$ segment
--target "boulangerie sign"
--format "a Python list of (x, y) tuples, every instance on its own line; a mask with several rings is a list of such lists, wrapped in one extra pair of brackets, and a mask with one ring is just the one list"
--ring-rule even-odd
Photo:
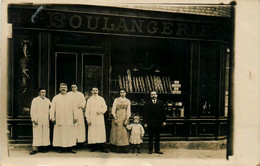
[(10, 14), (9, 22), (12, 23), (14, 28), (24, 28), (60, 31), (73, 31), (83, 33), (118, 35), (137, 36), (157, 37), (174, 38), (201, 39), (216, 40), (227, 41), (227, 35), (222, 33), (228, 33), (230, 32), (228, 24), (221, 24), (214, 22), (204, 22), (181, 19), (177, 17), (168, 18), (142, 17), (138, 16), (114, 14), (94, 13), (78, 11), (64, 11), (44, 9), (38, 12), (36, 9), (16, 9), (14, 8), (9, 10)]

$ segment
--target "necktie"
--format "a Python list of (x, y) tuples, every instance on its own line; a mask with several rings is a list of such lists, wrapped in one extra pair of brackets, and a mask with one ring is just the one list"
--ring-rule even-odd
[(156, 102), (156, 100), (153, 100), (154, 105)]

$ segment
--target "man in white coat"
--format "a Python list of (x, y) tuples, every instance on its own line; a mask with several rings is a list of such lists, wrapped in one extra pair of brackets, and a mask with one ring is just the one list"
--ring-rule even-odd
[(60, 147), (59, 151), (57, 152), (64, 152), (77, 153), (71, 148), (76, 145), (76, 137), (74, 127), (74, 122), (75, 124), (77, 120), (76, 113), (77, 109), (76, 108), (72, 98), (67, 93), (68, 87), (67, 89), (67, 84), (63, 83), (61, 83), (59, 88), (60, 92), (60, 93), (53, 98), (50, 111), (50, 118), (53, 123), (54, 123), (53, 140), (53, 146), (56, 147)]
[(96, 150), (97, 150), (98, 146), (102, 150), (100, 151), (108, 153), (108, 151), (109, 150), (105, 149), (106, 135), (104, 118), (104, 114), (107, 110), (107, 106), (103, 97), (99, 96), (98, 93), (99, 92), (97, 87), (93, 87), (92, 90), (92, 96), (88, 99), (85, 113), (88, 125), (88, 144), (92, 145), (91, 146), (91, 150), (92, 152)]
[(77, 121), (74, 126), (75, 128), (77, 143), (84, 143), (86, 140), (86, 135), (85, 122), (83, 110), (85, 108), (86, 102), (84, 95), (81, 92), (77, 91), (77, 85), (74, 81), (71, 85), (71, 87), (72, 91), (68, 93), (72, 98), (77, 109), (76, 113)]
[[(29, 153), (32, 155), (36, 154), (38, 151), (45, 152), (47, 151), (46, 146), (50, 145), (50, 141), (49, 134), (50, 136), (49, 121), (49, 112), (50, 104), (51, 104), (49, 99), (45, 97), (46, 95), (46, 89), (42, 88), (41, 88), (37, 91), (39, 92), (39, 96), (34, 98), (32, 101), (30, 112), (31, 118), (31, 120), (33, 124), (33, 151)], [(42, 148), (42, 150), (38, 150), (41, 148)]]

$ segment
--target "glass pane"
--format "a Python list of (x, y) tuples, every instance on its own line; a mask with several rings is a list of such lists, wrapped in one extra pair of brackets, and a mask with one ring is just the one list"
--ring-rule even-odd
[(99, 89), (99, 95), (103, 95), (103, 76), (102, 59), (102, 55), (100, 54), (83, 54), (83, 78), (84, 78), (83, 82), (84, 92), (89, 94), (90, 95), (91, 95), (90, 92), (93, 86), (97, 86)]
[(200, 103), (199, 108), (200, 116), (215, 116), (219, 108), (219, 80), (220, 58), (220, 53), (219, 51), (220, 45), (213, 43), (202, 43), (201, 48), (200, 64), (199, 69), (200, 73), (199, 80), (200, 78), (199, 83), (200, 87), (199, 92), (200, 95), (199, 102)]
[(55, 92), (58, 93), (59, 93), (59, 85), (61, 82), (69, 84), (68, 85), (68, 90), (71, 83), (71, 82), (76, 81), (77, 81), (77, 55), (76, 53), (72, 53), (64, 52), (62, 53), (56, 53), (56, 69), (55, 73), (56, 79), (56, 88)]
[(185, 117), (185, 109), (189, 111), (188, 107), (190, 75), (190, 44), (186, 41), (168, 41), (152, 39), (138, 39), (139, 42), (133, 39), (122, 39), (118, 40), (114, 40), (111, 44), (110, 90), (110, 105), (111, 107), (116, 97), (119, 97), (119, 89), (123, 87), (126, 89), (127, 97), (131, 102), (131, 112), (143, 115), (143, 109), (144, 103), (150, 100), (149, 92), (155, 89), (158, 93), (158, 98), (165, 103), (167, 111), (167, 118)]

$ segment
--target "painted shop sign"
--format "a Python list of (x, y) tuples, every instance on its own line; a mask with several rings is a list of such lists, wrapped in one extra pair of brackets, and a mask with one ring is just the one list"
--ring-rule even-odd
[(176, 38), (196, 38), (201, 39), (224, 40), (227, 38), (228, 34), (224, 35), (230, 31), (228, 31), (227, 25), (222, 25), (211, 23), (205, 23), (193, 22), (170, 20), (137, 17), (117, 16), (113, 15), (82, 13), (68, 12), (64, 12), (43, 10), (40, 12), (35, 14), (35, 10), (29, 9), (25, 12), (23, 8), (23, 10), (19, 10), (9, 9), (9, 23), (13, 23), (13, 27), (20, 28), (18, 27), (27, 28), (38, 28), (51, 30), (66, 31), (73, 31), (95, 33), (122, 35), (147, 36), (171, 37)]

